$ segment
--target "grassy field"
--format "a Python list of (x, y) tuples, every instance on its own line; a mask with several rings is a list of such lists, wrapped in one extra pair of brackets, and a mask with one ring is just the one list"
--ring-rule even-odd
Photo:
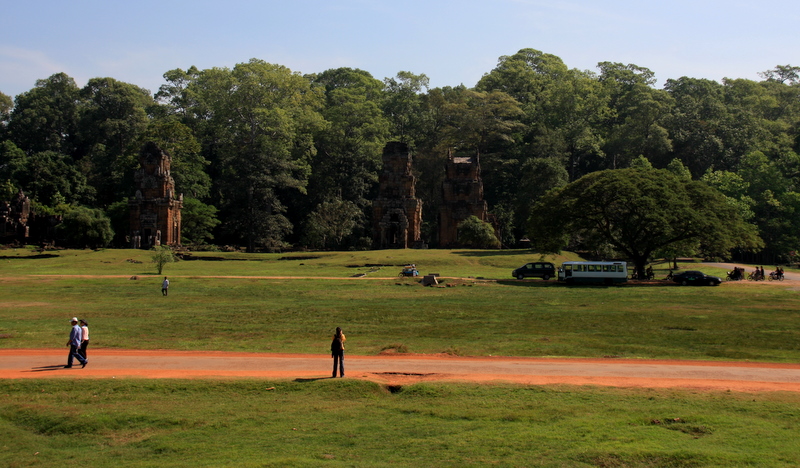
[[(325, 254), (317, 260), (282, 260), (276, 255), (260, 260), (183, 261), (166, 267), (172, 282), (170, 297), (160, 295), (160, 277), (143, 275), (152, 264), (126, 262), (137, 254), (144, 263), (147, 253), (135, 251), (67, 251), (57, 258), (3, 259), (0, 299), (0, 348), (55, 347), (63, 343), (69, 317), (77, 316), (90, 321), (93, 347), (201, 349), (237, 351), (325, 353), (333, 327), (342, 326), (348, 335), (349, 353), (371, 355), (390, 348), (404, 352), (485, 355), (714, 359), (796, 362), (800, 360), (800, 333), (796, 322), (800, 299), (790, 284), (735, 282), (714, 288), (674, 286), (570, 287), (551, 281), (510, 279), (510, 270), (532, 256), (524, 252), (409, 251)], [(447, 287), (425, 288), (414, 278), (385, 277), (385, 269), (361, 279), (346, 279), (355, 272), (390, 255), (421, 258), (416, 263), (425, 271), (430, 267), (443, 275), (468, 278), (443, 280)], [(295, 276), (304, 267), (309, 271), (304, 279), (266, 279), (253, 276)], [(217, 272), (250, 278), (208, 278)], [(37, 275), (81, 275), (91, 271), (96, 277), (42, 276)], [(501, 278), (497, 281), (472, 280), (468, 277)], [(19, 264), (31, 265), (28, 271), (20, 269)]]
[[(189, 260), (168, 264), (163, 273), (174, 276), (212, 275), (223, 276), (260, 276), (347, 277), (364, 274), (370, 277), (396, 277), (405, 264), (416, 263), (422, 274), (438, 273), (444, 276), (511, 278), (511, 271), (527, 262), (543, 259), (556, 263), (579, 258), (572, 254), (544, 257), (525, 250), (484, 251), (480, 250), (380, 250), (375, 251), (341, 252), (294, 252), (282, 254), (249, 254), (233, 252), (195, 252), (188, 255)], [(80, 250), (50, 251), (40, 254), (29, 248), (0, 250), (0, 264), (3, 276), (41, 274), (104, 275), (156, 275), (150, 252), (141, 250)]]
[(65, 465), (98, 467), (269, 466), (463, 466), (636, 467), (787, 467), (800, 465), (800, 444), (797, 437), (800, 396), (792, 394), (697, 393), (679, 390), (634, 390), (630, 389), (447, 384), (416, 384), (393, 394), (370, 382), (326, 379), (290, 382), (246, 381), (40, 380), (0, 381), (0, 430), (4, 435), (0, 451), (0, 466), (61, 467)]
[[(164, 273), (173, 281), (169, 298), (160, 296), (160, 281), (146, 251), (65, 251), (41, 256), (29, 250), (0, 250), (0, 348), (62, 348), (69, 329), (67, 319), (76, 315), (91, 322), (92, 347), (326, 353), (333, 327), (342, 326), (348, 335), (348, 353), (367, 355), (390, 349), (405, 352), (493, 355), (708, 359), (796, 362), (800, 359), (800, 332), (796, 323), (800, 300), (792, 283), (727, 283), (715, 288), (673, 286), (567, 287), (552, 281), (510, 279), (510, 270), (540, 257), (524, 251), (396, 251), (253, 255), (230, 253), (195, 254), (206, 258), (167, 265)], [(416, 384), (393, 393), (373, 383), (347, 380), (252, 381), (248, 380), (0, 380), (0, 466), (258, 466), (584, 466), (611, 467), (800, 466), (800, 450), (796, 436), (800, 419), (800, 395), (789, 393), (754, 394), (555, 386)], [(444, 288), (424, 288), (413, 279), (396, 277), (403, 263), (416, 263), (422, 272), (446, 275)], [(725, 272), (697, 265), (682, 265), (721, 276)], [(546, 258), (557, 263), (573, 256)], [(667, 273), (657, 266), (657, 278)]]

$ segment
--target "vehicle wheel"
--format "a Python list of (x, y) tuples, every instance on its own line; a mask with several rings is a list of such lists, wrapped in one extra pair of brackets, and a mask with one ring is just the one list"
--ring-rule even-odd
[(525, 278), (524, 275), (520, 274), (518, 274), (517, 277), (518, 280), (523, 280)]
[(708, 283), (709, 286), (715, 286), (719, 284), (712, 280), (709, 280)]
[(548, 281), (550, 278), (551, 277), (547, 274), (546, 274), (541, 278), (545, 281)]
[(684, 286), (688, 285), (688, 282), (686, 280), (682, 280), (681, 285)]

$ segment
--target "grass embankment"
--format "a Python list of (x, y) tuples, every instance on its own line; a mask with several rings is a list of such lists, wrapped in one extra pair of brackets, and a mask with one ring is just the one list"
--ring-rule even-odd
[(800, 465), (800, 444), (797, 439), (799, 394), (694, 393), (685, 391), (596, 388), (496, 386), (417, 384), (392, 394), (372, 382), (327, 380), (278, 382), (251, 381), (196, 381), (86, 380), (0, 381), (0, 431), (4, 434), (0, 456), (0, 465), (11, 467), (31, 466), (52, 467), (69, 465), (100, 467), (133, 466), (532, 466), (667, 467), (738, 466), (780, 467)]
[[(325, 353), (332, 328), (340, 324), (348, 334), (349, 353), (373, 354), (387, 348), (413, 352), (448, 352), (467, 355), (569, 356), (755, 360), (797, 363), (800, 355), (796, 316), (800, 300), (790, 283), (726, 283), (719, 287), (565, 287), (552, 282), (510, 280), (510, 270), (538, 257), (525, 252), (472, 252), (410, 251), (324, 254), (316, 258), (249, 257), (239, 260), (188, 261), (166, 266), (173, 283), (169, 298), (160, 297), (160, 279), (154, 277), (147, 251), (66, 252), (50, 258), (0, 259), (0, 346), (7, 348), (48, 347), (63, 349), (69, 317), (76, 315), (90, 320), (93, 347), (199, 349)], [(783, 393), (756, 394), (554, 386), (416, 384), (393, 394), (373, 383), (347, 380), (248, 381), (112, 380), (34, 380), (0, 381), (0, 465), (5, 466), (299, 466), (599, 466), (608, 467), (799, 466), (800, 454), (797, 438), (800, 395)], [(455, 287), (423, 288), (412, 279), (394, 278), (403, 262), (446, 276), (500, 278), (497, 282), (446, 280)], [(304, 276), (318, 279), (212, 279), (205, 276)], [(36, 274), (101, 275), (88, 278), (30, 276)], [(357, 273), (393, 279), (343, 279)], [(238, 259), (241, 254), (208, 254)]]

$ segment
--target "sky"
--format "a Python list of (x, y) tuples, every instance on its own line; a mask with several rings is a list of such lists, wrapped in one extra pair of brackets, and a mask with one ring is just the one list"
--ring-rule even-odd
[(659, 88), (670, 78), (688, 77), (713, 79), (738, 78), (761, 80), (760, 73), (782, 65), (800, 66), (800, 3), (795, 0), (670, 0), (407, 0), (139, 0), (132, 2), (116, 0), (0, 0), (0, 92), (13, 97), (34, 87), (37, 80), (62, 72), (72, 77), (81, 88), (93, 77), (111, 77), (156, 92), (164, 82), (163, 73), (178, 68), (231, 68), (254, 57), (304, 74), (342, 67), (359, 68), (382, 80), (404, 70), (429, 77), (431, 87), (466, 85), (472, 87), (497, 65), (498, 59), (528, 47), (560, 57), (569, 68), (597, 71), (597, 63), (606, 61), (637, 65), (654, 71)]

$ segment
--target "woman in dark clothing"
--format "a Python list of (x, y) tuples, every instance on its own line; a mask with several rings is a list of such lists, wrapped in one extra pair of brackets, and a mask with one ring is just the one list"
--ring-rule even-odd
[(340, 377), (344, 377), (344, 343), (346, 338), (340, 327), (337, 327), (331, 345), (331, 349), (333, 360), (333, 369), (332, 378), (336, 377), (338, 367), (340, 373)]

